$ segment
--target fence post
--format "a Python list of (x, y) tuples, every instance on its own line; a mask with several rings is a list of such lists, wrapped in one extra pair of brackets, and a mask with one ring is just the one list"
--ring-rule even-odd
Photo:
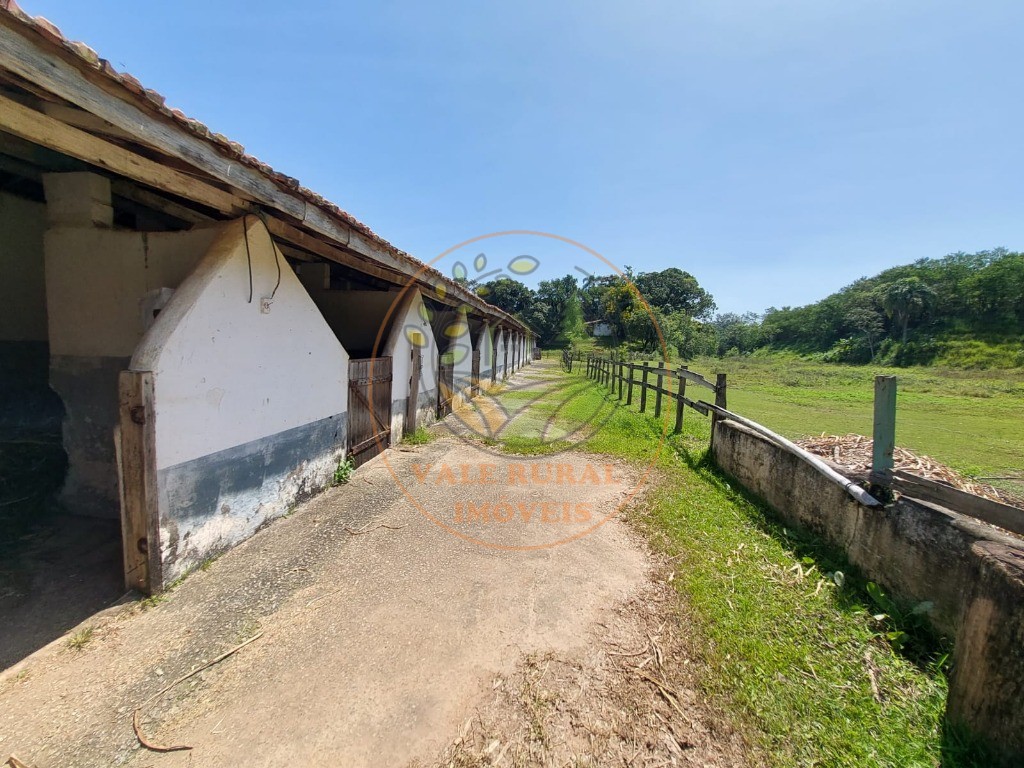
[[(660, 367), (657, 377), (657, 385), (655, 401), (655, 417), (659, 418), (661, 414), (662, 402), (663, 375), (660, 371)], [(663, 361), (661, 364), (668, 364)]]
[(627, 398), (626, 405), (632, 405), (634, 378), (633, 380), (634, 367), (632, 362), (627, 362), (626, 366), (628, 373)]
[[(715, 398), (715, 405), (723, 409), (727, 408), (727, 401), (726, 390), (727, 382), (725, 373), (716, 373)], [(715, 429), (717, 421), (720, 417), (717, 413), (712, 413), (711, 422), (711, 434), (709, 443), (712, 448), (714, 444), (714, 439)]]
[[(686, 379), (683, 375), (679, 375), (678, 395), (676, 401), (676, 414), (675, 433), (681, 433), (683, 426), (683, 416), (684, 402), (686, 387)], [(688, 370), (688, 366), (681, 366), (677, 374)]]
[(642, 361), (642, 368), (641, 390), (640, 411), (641, 413), (645, 412), (646, 406), (648, 374), (649, 370), (647, 361)]
[(624, 364), (620, 357), (620, 359), (617, 365), (618, 381), (618, 400), (622, 401), (623, 391), (623, 368)]
[(880, 375), (875, 377), (872, 469), (870, 475), (871, 482), (887, 488), (891, 485), (894, 462), (897, 378), (891, 375)]

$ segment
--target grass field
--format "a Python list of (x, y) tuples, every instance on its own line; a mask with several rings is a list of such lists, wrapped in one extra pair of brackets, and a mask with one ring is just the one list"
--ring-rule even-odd
[(1024, 475), (1024, 369), (993, 371), (970, 371), (934, 368), (890, 368), (814, 363), (792, 358), (755, 358), (697, 359), (689, 367), (702, 373), (727, 372), (729, 408), (789, 437), (849, 433), (871, 435), (874, 375), (890, 374), (898, 376), (897, 444), (920, 454), (925, 454), (971, 476)]
[[(634, 520), (677, 563), (675, 583), (691, 614), (694, 652), (704, 663), (704, 689), (712, 701), (729, 713), (774, 766), (963, 766), (987, 764), (955, 735), (943, 732), (942, 719), (946, 692), (944, 643), (909, 627), (895, 627), (872, 602), (863, 583), (846, 564), (841, 554), (775, 523), (766, 509), (733, 486), (705, 460), (709, 432), (707, 419), (688, 412), (683, 435), (673, 436), (657, 457), (651, 492), (633, 512)], [(643, 465), (656, 456), (663, 423), (612, 400), (604, 388), (574, 374), (553, 379), (551, 391), (540, 401), (568, 433), (579, 421), (601, 425), (572, 449), (616, 456)], [(516, 430), (505, 450), (537, 454), (567, 449), (565, 442), (547, 443), (528, 430)], [(912, 639), (898, 650), (890, 643), (889, 632), (910, 629)], [(512, 391), (497, 395), (512, 411), (520, 407), (524, 397)]]

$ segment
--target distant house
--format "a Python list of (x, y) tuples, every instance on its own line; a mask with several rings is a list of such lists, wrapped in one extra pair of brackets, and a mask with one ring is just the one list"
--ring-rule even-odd
[(597, 337), (609, 337), (614, 335), (614, 330), (612, 325), (605, 321), (594, 321), (592, 325), (591, 332), (592, 336)]

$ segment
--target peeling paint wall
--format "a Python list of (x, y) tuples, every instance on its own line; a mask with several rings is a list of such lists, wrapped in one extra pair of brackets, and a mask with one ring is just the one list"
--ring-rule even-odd
[(328, 484), (345, 447), (349, 356), (257, 218), (247, 218), (248, 256), (241, 220), (220, 225), (210, 249), (162, 310), (131, 359), (132, 370), (153, 372), (161, 556), (165, 583), (171, 581), (211, 556), (247, 538), (268, 521), (287, 512), (290, 507)]
[(88, 223), (69, 222), (50, 213), (51, 223), (44, 236), (47, 318), (50, 359), (50, 384), (64, 403), (63, 440), (70, 463), (61, 498), (72, 512), (107, 517), (119, 517), (119, 508), (113, 434), (118, 418), (118, 373), (127, 368), (132, 353), (153, 318), (153, 297), (178, 286), (206, 250), (215, 233), (207, 227), (186, 232), (145, 233), (107, 229)]

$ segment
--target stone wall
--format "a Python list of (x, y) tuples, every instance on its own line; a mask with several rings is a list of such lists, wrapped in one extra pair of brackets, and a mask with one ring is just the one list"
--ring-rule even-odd
[(946, 718), (974, 733), (1000, 751), (1007, 766), (1024, 764), (1024, 627), (1024, 541), (937, 505), (904, 498), (883, 508), (864, 508), (807, 463), (753, 431), (731, 420), (718, 420), (711, 449), (717, 465), (769, 505), (786, 524), (804, 528), (845, 551), (851, 563), (899, 599), (916, 604), (928, 601), (932, 606), (927, 615), (936, 630), (954, 640), (954, 664)]

